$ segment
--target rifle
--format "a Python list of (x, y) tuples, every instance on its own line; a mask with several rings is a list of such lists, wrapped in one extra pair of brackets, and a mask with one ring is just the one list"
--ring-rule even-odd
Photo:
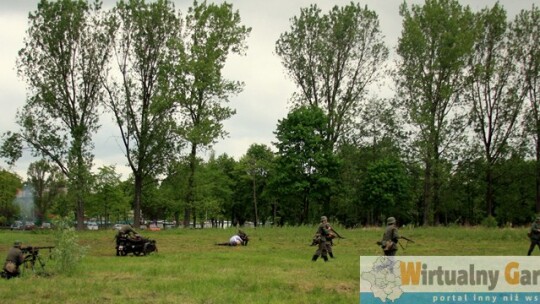
[(22, 247), (21, 250), (23, 254), (29, 254), (37, 256), (39, 254), (39, 250), (44, 249), (48, 249), (50, 253), (50, 251), (56, 247), (52, 246), (40, 246), (42, 247), (36, 246), (29, 246), (25, 247)]
[[(39, 250), (44, 249), (48, 249), (50, 253), (52, 249), (56, 247), (52, 246), (44, 246), (40, 247), (36, 246), (28, 246), (26, 247), (22, 247), (21, 250), (23, 254), (28, 254), (24, 257), (23, 264), (23, 268), (31, 269), (34, 272), (38, 271), (40, 272), (44, 272), (45, 263), (39, 254)], [(37, 266), (36, 264), (37, 261)]]
[(346, 239), (340, 235), (336, 230), (335, 232), (335, 230), (332, 226), (331, 230), (337, 237), (341, 239)]

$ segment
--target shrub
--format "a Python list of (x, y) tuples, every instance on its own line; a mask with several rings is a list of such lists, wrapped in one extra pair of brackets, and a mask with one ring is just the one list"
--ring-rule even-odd
[(481, 223), (482, 226), (490, 228), (494, 228), (498, 227), (498, 224), (496, 218), (492, 216), (487, 216), (489, 217), (484, 218)]
[(52, 253), (53, 257), (52, 270), (57, 273), (64, 273), (68, 275), (73, 274), (79, 264), (82, 260), (87, 250), (87, 248), (78, 244), (77, 236), (74, 228), (70, 226), (70, 222), (66, 217), (60, 220), (55, 222), (54, 228), (55, 247)]

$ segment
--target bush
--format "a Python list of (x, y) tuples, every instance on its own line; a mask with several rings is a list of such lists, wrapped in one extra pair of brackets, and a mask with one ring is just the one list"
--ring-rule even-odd
[(64, 273), (68, 275), (73, 273), (82, 260), (86, 252), (87, 248), (78, 244), (78, 241), (75, 229), (70, 226), (70, 221), (66, 218), (64, 218), (54, 223), (54, 229), (55, 247), (52, 253), (53, 257), (52, 270), (57, 273)]
[(488, 216), (482, 220), (481, 225), (488, 228), (494, 228), (498, 227), (498, 224), (496, 218), (492, 216)]

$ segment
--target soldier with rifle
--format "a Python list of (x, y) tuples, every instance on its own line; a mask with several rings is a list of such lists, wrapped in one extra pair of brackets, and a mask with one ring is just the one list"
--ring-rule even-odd
[(382, 241), (376, 241), (377, 245), (381, 246), (385, 255), (388, 256), (394, 256), (398, 250), (397, 245), (398, 243), (404, 250), (405, 248), (399, 243), (399, 239), (403, 239), (409, 242), (413, 243), (415, 242), (411, 239), (403, 236), (399, 236), (395, 217), (389, 217), (387, 220), (387, 225)]
[(387, 226), (383, 235), (382, 241), (381, 242), (381, 246), (386, 257), (387, 256), (395, 256), (398, 249), (397, 245), (400, 237), (398, 231), (395, 217), (389, 217), (387, 220)]
[(326, 239), (326, 243), (328, 255), (332, 258), (334, 258), (332, 247), (333, 247), (333, 239), (335, 239), (337, 237), (341, 239), (344, 239), (338, 232), (333, 229), (327, 221), (326, 222), (326, 228), (329, 232), (329, 234), (327, 238)]
[(530, 246), (527, 254), (529, 257), (532, 253), (536, 245), (540, 248), (540, 216), (538, 216), (537, 218), (536, 216), (536, 221), (532, 224), (530, 230), (527, 234), (530, 240)]
[(312, 261), (316, 261), (319, 257), (321, 255), (323, 259), (326, 263), (328, 260), (328, 249), (327, 240), (330, 239), (330, 233), (331, 231), (327, 229), (327, 218), (326, 216), (322, 216), (320, 225), (318, 227), (316, 234), (316, 238), (318, 241), (318, 248), (312, 258)]
[(21, 248), (22, 243), (19, 241), (15, 241), (13, 247), (9, 250), (4, 264), (2, 276), (8, 279), (20, 276), (19, 267), (23, 262), (24, 258)]

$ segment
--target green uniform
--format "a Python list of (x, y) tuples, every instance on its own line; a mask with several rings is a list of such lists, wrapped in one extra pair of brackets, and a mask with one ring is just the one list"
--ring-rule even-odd
[(540, 221), (537, 220), (537, 221), (532, 224), (530, 231), (530, 240), (531, 242), (530, 247), (528, 252), (528, 256), (530, 256), (535, 246), (538, 246), (540, 250)]
[(323, 256), (322, 257), (326, 262), (328, 259), (327, 254), (328, 252), (327, 241), (327, 237), (328, 237), (330, 232), (329, 231), (326, 226), (328, 224), (324, 223), (321, 223), (318, 228), (316, 234), (320, 236), (320, 241), (318, 245), (318, 248), (314, 255), (312, 259), (314, 261), (316, 261), (319, 256)]
[[(19, 275), (19, 266), (23, 263), (24, 259), (23, 253), (22, 252), (20, 248), (16, 247), (12, 247), (8, 252), (4, 265), (3, 269), (6, 274), (7, 278), (15, 277)], [(8, 263), (13, 263), (15, 266), (15, 270), (10, 272), (7, 268)]]
[[(333, 242), (332, 238), (326, 238), (326, 246), (328, 254), (331, 258), (334, 258), (333, 253), (332, 246), (333, 248)], [(327, 223), (326, 226), (326, 228), (330, 233), (332, 230), (331, 226)]]
[[(398, 230), (395, 224), (390, 224), (388, 225), (387, 225), (386, 229), (383, 235), (382, 244), (383, 249), (386, 256), (394, 256), (398, 250), (397, 245), (399, 238)], [(394, 242), (393, 243), (389, 248), (388, 250), (384, 250), (386, 246), (388, 241)]]

